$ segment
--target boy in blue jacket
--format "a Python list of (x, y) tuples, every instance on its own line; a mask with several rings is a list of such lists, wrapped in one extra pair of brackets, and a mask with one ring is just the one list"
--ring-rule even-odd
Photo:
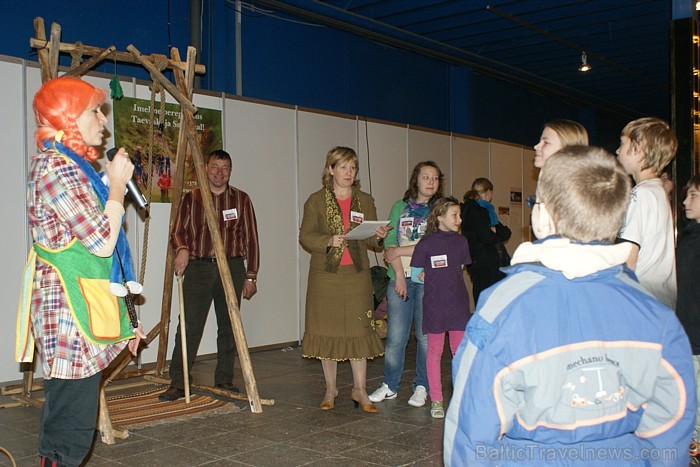
[(552, 156), (540, 173), (531, 225), (539, 241), (523, 244), (515, 251), (507, 278), (483, 292), (479, 304), (453, 362), (454, 393), (447, 414), (444, 439), (445, 466), (484, 465), (689, 465), (688, 449), (695, 419), (695, 386), (689, 341), (673, 311), (651, 296), (624, 265), (630, 253), (630, 243), (613, 244), (630, 196), (630, 180), (618, 162), (602, 149), (590, 147), (568, 147)]

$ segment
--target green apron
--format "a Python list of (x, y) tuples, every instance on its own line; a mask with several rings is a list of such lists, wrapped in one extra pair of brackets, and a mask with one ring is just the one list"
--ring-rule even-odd
[(30, 356), (29, 347), (34, 347), (29, 330), (29, 308), (34, 272), (33, 262), (36, 258), (54, 268), (57, 272), (66, 295), (67, 302), (77, 325), (83, 335), (92, 342), (104, 345), (117, 343), (134, 337), (124, 302), (109, 291), (109, 281), (112, 257), (102, 258), (91, 254), (77, 239), (73, 239), (66, 247), (56, 250), (49, 249), (35, 243), (28, 262), (26, 273), (23, 278), (23, 290), (18, 319), (18, 328), (17, 341), (19, 354), (23, 355), (26, 362)]

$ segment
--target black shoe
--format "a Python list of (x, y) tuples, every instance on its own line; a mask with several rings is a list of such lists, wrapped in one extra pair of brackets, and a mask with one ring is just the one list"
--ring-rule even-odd
[(159, 395), (159, 401), (165, 402), (174, 401), (179, 399), (185, 397), (185, 393), (184, 389), (176, 388), (172, 386), (171, 387)]
[(218, 383), (214, 386), (217, 388), (222, 389), (229, 391), (233, 393), (240, 393), (240, 390), (235, 386), (231, 383)]

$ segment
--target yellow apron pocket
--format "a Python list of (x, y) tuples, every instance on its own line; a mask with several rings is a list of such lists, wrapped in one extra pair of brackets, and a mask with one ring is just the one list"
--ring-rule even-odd
[(109, 280), (105, 279), (94, 279), (78, 278), (78, 282), (87, 305), (89, 318), (90, 328), (95, 337), (101, 339), (117, 339), (120, 335), (120, 319), (118, 298), (109, 291)]

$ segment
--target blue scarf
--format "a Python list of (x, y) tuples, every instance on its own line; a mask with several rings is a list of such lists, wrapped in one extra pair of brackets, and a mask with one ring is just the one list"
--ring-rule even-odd
[[(110, 282), (120, 290), (125, 282), (136, 282), (132, 262), (130, 248), (122, 225), (120, 230), (112, 257), (112, 263), (110, 277)], [(109, 189), (100, 176), (89, 162), (61, 143), (48, 140), (44, 142), (44, 148), (49, 149), (53, 148), (58, 152), (66, 156), (76, 163), (84, 173), (90, 182), (103, 207), (106, 203), (108, 198)]]
[(488, 201), (481, 199), (475, 200), (482, 208), (486, 209), (489, 215), (490, 221), (490, 226), (496, 226), (499, 222), (498, 218), (496, 214), (494, 206)]
[(415, 199), (410, 198), (400, 218), (409, 217), (413, 217), (413, 227), (411, 237), (409, 240), (418, 240), (420, 237), (420, 233), (418, 228), (427, 218), (432, 207), (428, 204), (424, 204), (416, 202)]

